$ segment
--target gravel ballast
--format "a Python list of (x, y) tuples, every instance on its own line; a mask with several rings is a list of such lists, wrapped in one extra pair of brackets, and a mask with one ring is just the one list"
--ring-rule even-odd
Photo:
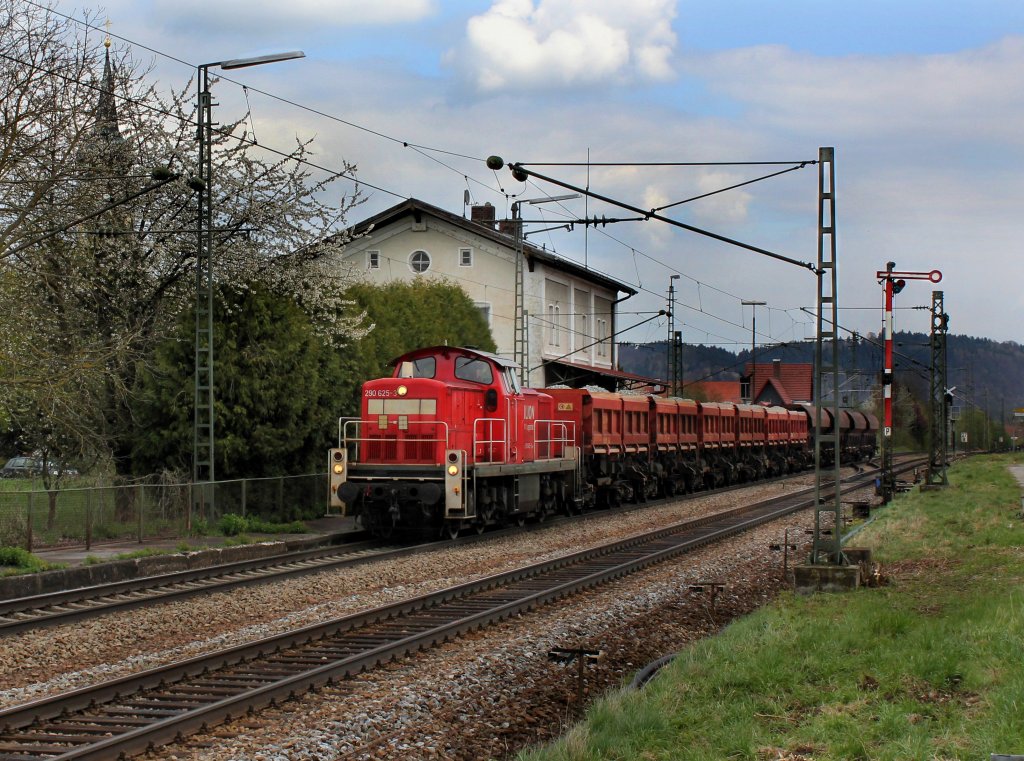
[[(604, 659), (586, 667), (584, 704), (594, 695), (627, 682), (645, 664), (715, 631), (734, 617), (753, 610), (783, 589), (781, 556), (767, 547), (781, 541), (784, 527), (809, 527), (814, 517), (807, 511), (500, 625), (231, 724), (177, 747), (163, 749), (153, 758), (210, 759), (473, 758), (503, 756), (532, 742), (549, 739), (579, 715), (576, 668), (549, 662), (547, 652), (556, 647), (582, 647), (603, 650)], [(435, 590), (750, 501), (788, 492), (813, 482), (809, 476), (632, 512), (600, 514), (598, 518), (485, 542), (447, 547), (434, 552), (143, 608), (44, 631), (20, 633), (0, 643), (0, 705), (11, 705)], [(726, 585), (715, 595), (690, 589), (702, 581)]]

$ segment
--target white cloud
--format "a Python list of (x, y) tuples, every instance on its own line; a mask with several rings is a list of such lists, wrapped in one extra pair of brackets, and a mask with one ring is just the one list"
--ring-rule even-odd
[(670, 26), (675, 13), (675, 0), (636, 0), (625, 5), (615, 0), (537, 0), (498, 0), (486, 13), (469, 19), (466, 26), (466, 39), (461, 49), (450, 51), (446, 56), (479, 91), (487, 93), (510, 90), (542, 89), (547, 90), (602, 83), (620, 83), (669, 79), (673, 74), (671, 63), (676, 37)]
[(387, 25), (420, 21), (435, 13), (435, 0), (378, 0), (374, 2), (363, 0), (291, 0), (285, 4), (263, 0), (219, 0), (211, 3), (206, 0), (153, 0), (152, 13), (174, 26), (205, 26), (212, 29), (261, 30), (270, 25), (278, 29), (348, 27), (355, 25)]
[(768, 120), (774, 126), (802, 133), (827, 127), (832, 134), (858, 136), (899, 133), (928, 126), (928, 137), (944, 134), (960, 139), (966, 134), (1005, 138), (1018, 133), (1016, 116), (1024, 105), (1024, 96), (1017, 85), (1024, 74), (1024, 37), (1014, 35), (979, 49), (934, 55), (815, 57), (780, 46), (757, 46), (687, 60), (685, 70), (706, 80), (711, 88), (742, 102), (755, 118)]

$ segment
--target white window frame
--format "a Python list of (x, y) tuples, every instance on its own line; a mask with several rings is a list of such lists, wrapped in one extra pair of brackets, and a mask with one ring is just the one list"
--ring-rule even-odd
[[(408, 261), (409, 270), (415, 274), (423, 274), (427, 272), (432, 265), (432, 257), (425, 249), (416, 249), (409, 254)], [(422, 254), (426, 259), (426, 265), (421, 269), (417, 269), (414, 260), (418, 254)]]
[(366, 250), (367, 258), (366, 262), (367, 270), (373, 270), (380, 269), (380, 250)]
[(459, 267), (472, 267), (473, 263), (474, 253), (472, 247), (463, 247), (459, 249)]
[(596, 327), (597, 353), (598, 357), (608, 357), (608, 347), (607, 340), (608, 336), (607, 319), (603, 318), (595, 318)]
[(555, 304), (548, 304), (549, 335), (549, 345), (553, 347), (560, 347), (560, 306)]

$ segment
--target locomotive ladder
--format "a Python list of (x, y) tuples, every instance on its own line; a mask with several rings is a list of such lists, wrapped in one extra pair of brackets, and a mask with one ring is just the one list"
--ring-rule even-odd
[[(841, 544), (841, 492), (840, 483), (841, 451), (839, 437), (839, 377), (838, 300), (835, 226), (834, 147), (820, 147), (819, 151), (818, 250), (817, 268), (818, 284), (814, 390), (815, 410), (815, 505), (815, 519), (811, 563), (843, 565), (844, 559)], [(833, 453), (832, 473), (823, 472), (821, 460), (822, 448), (825, 443), (831, 444)], [(822, 432), (822, 416), (827, 409), (832, 415), (831, 433)], [(831, 386), (831, 398), (826, 402), (823, 398), (823, 388)], [(824, 345), (827, 341), (829, 345), (827, 360)]]

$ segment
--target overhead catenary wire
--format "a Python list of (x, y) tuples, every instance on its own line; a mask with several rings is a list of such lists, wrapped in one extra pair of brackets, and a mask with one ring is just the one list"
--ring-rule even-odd
[[(451, 171), (456, 172), (468, 183), (473, 182), (492, 190), (489, 184), (478, 180), (431, 155), (435, 153), (476, 161), (483, 161), (483, 158), (464, 152), (442, 148), (407, 139), (403, 139), (327, 112), (240, 82), (219, 73), (219, 79), (241, 87), (247, 98), (249, 90), (274, 100), (378, 137), (407, 148)], [(587, 162), (531, 162), (535, 166), (559, 165), (595, 167), (600, 166), (679, 167), (747, 166), (798, 165), (782, 171), (791, 171), (803, 165), (817, 162), (804, 160), (790, 161), (700, 161), (678, 162), (591, 162), (588, 155)], [(287, 153), (236, 135), (221, 134), (225, 136), (244, 141), (253, 147), (262, 149), (310, 168), (352, 181), (360, 186), (379, 191), (398, 198), (406, 198), (406, 195), (336, 169)], [(193, 69), (196, 65), (122, 35), (110, 34), (118, 40)], [(110, 30), (104, 30), (86, 20), (70, 16), (31, 0), (26, 0), (29, 4), (67, 19), (85, 28), (108, 34)], [(665, 266), (669, 266), (630, 246), (635, 258), (638, 254)], [(639, 267), (635, 265), (638, 281), (642, 290), (653, 295), (662, 295), (643, 287), (640, 282)], [(700, 312), (715, 319), (722, 319), (715, 315), (700, 308)], [(701, 282), (684, 273), (678, 273), (700, 284)], [(704, 282), (707, 287), (727, 293)], [(162, 113), (179, 118), (178, 114)], [(722, 320), (728, 324), (737, 325), (727, 320)], [(607, 236), (612, 240), (618, 240), (613, 236)], [(646, 213), (639, 209), (638, 213)]]

